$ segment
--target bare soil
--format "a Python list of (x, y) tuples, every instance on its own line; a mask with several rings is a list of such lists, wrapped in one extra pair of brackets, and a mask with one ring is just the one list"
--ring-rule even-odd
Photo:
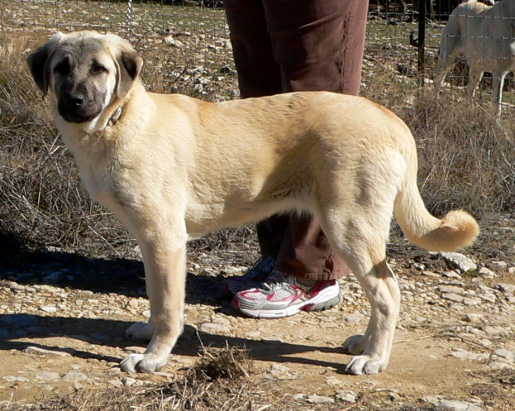
[[(127, 385), (155, 387), (175, 380), (195, 364), (204, 348), (246, 347), (254, 365), (246, 395), (275, 392), (280, 400), (276, 404), (268, 403), (270, 409), (375, 409), (379, 410), (436, 409), (427, 397), (436, 396), (493, 410), (511, 410), (515, 408), (514, 362), (493, 354), (499, 348), (515, 353), (513, 293), (498, 290), (498, 284), (515, 284), (514, 274), (510, 273), (515, 250), (506, 246), (512, 243), (514, 220), (505, 217), (502, 221), (489, 221), (476, 246), (463, 252), (477, 262), (478, 270), (449, 277), (449, 273), (458, 273), (440, 256), (427, 253), (408, 244), (393, 229), (388, 258), (399, 278), (404, 300), (390, 366), (384, 373), (370, 376), (350, 376), (343, 372), (349, 357), (341, 353), (339, 346), (347, 336), (364, 331), (368, 320), (368, 305), (353, 276), (340, 280), (344, 298), (339, 306), (321, 313), (303, 312), (293, 317), (273, 320), (244, 318), (235, 311), (221, 288), (223, 279), (242, 270), (258, 255), (252, 237), (239, 244), (233, 241), (226, 252), (220, 249), (209, 251), (199, 244), (191, 246), (187, 290), (186, 327), (165, 368), (155, 375), (120, 373), (118, 361), (130, 353), (145, 348), (123, 338), (123, 331), (134, 321), (143, 321), (148, 304), (145, 298), (142, 263), (136, 259), (97, 258), (58, 252), (25, 254), (21, 263), (3, 257), (2, 266), (7, 267), (0, 294), (0, 325), (20, 314), (28, 314), (33, 322), (27, 326), (0, 327), (7, 336), (0, 341), (0, 402), (6, 410), (15, 403), (37, 403), (61, 394), (93, 390), (114, 390)], [(475, 296), (486, 290), (494, 290), (495, 300), (468, 305), (447, 300), (437, 290), (444, 285), (461, 287), (464, 295)], [(488, 354), (480, 360), (462, 359), (452, 356), (459, 349), (469, 354)], [(64, 353), (68, 356), (34, 353), (28, 346)], [(495, 276), (478, 274), (481, 267), (489, 267)], [(335, 402), (318, 404), (319, 396), (328, 398)], [(351, 402), (340, 399), (350, 393)]]

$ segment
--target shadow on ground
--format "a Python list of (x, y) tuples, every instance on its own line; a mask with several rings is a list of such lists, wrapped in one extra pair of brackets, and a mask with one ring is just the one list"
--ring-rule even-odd
[[(135, 346), (135, 342), (122, 338), (124, 331), (133, 323), (124, 321), (82, 318), (30, 316), (35, 325), (21, 329), (16, 337), (0, 339), (0, 349), (5, 351), (12, 350), (22, 351), (28, 347), (36, 347), (44, 349), (68, 353), (77, 358), (102, 360), (109, 362), (119, 362), (122, 358), (98, 354), (91, 351), (72, 348), (66, 348), (55, 346), (52, 339), (58, 337), (64, 337), (102, 346), (120, 348), (131, 347)], [(183, 334), (179, 339), (172, 353), (178, 355), (194, 357), (198, 356), (205, 347), (215, 348), (238, 347), (247, 349), (254, 360), (295, 363), (323, 367), (339, 367), (342, 365), (325, 361), (299, 357), (295, 355), (314, 351), (342, 356), (341, 348), (335, 347), (295, 344), (272, 340), (262, 341), (223, 335), (216, 335), (197, 331), (194, 327), (187, 325)], [(0, 315), (0, 324), (9, 324), (11, 315)], [(38, 340), (27, 342), (17, 340), (21, 337), (31, 340)], [(45, 338), (49, 338), (49, 344), (45, 343)]]
[[(121, 258), (97, 258), (74, 253), (41, 251), (28, 250), (9, 235), (3, 234), (0, 238), (0, 244), (4, 244), (0, 250), (0, 280), (11, 280), (21, 284), (45, 284), (57, 287), (91, 291), (95, 293), (113, 293), (135, 297), (146, 297), (143, 263), (141, 261)], [(186, 287), (186, 304), (200, 304), (217, 305), (227, 298), (221, 287), (223, 275), (215, 276), (195, 275), (188, 272)]]

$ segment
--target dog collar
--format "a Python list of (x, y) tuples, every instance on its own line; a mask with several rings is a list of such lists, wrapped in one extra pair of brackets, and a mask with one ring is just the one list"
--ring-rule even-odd
[(116, 125), (123, 113), (124, 105), (120, 105), (122, 106), (119, 106), (111, 117), (108, 121), (107, 125), (111, 127), (115, 125)]

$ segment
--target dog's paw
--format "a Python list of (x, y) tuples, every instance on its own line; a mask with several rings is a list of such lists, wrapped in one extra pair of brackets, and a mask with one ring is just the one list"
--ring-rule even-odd
[(350, 374), (357, 375), (361, 375), (365, 374), (367, 375), (376, 374), (382, 371), (386, 368), (386, 364), (382, 361), (378, 359), (375, 359), (367, 355), (362, 355), (353, 357), (346, 367), (345, 371)]
[(159, 370), (166, 365), (167, 359), (165, 358), (164, 360), (152, 355), (146, 354), (132, 354), (127, 357), (121, 361), (120, 366), (121, 370), (127, 372), (142, 372), (151, 373), (155, 372)]
[(366, 337), (363, 335), (355, 335), (346, 339), (342, 345), (343, 353), (351, 355), (359, 355), (363, 353), (366, 347), (367, 343)]
[(154, 326), (150, 323), (143, 323), (135, 323), (128, 328), (125, 332), (125, 337), (135, 341), (142, 342), (146, 342), (150, 341), (152, 337), (154, 332)]

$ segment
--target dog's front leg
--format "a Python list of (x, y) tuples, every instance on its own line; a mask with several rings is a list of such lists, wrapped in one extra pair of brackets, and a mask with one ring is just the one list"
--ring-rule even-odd
[(492, 110), (495, 116), (498, 118), (501, 116), (502, 108), (502, 96), (505, 78), (508, 72), (502, 70), (498, 68), (494, 68), (492, 72), (492, 91), (491, 98)]
[(149, 345), (143, 354), (132, 354), (121, 362), (122, 370), (130, 372), (155, 372), (164, 366), (172, 349), (183, 330), (184, 301), (185, 297), (185, 265), (186, 259), (185, 240), (178, 243), (177, 238), (170, 240), (164, 239), (149, 241), (140, 241), (144, 260), (147, 292), (150, 301), (151, 313), (151, 318), (148, 324), (135, 324), (128, 329), (126, 335), (139, 340), (151, 337)]
[(477, 63), (472, 59), (468, 62), (470, 63), (469, 70), (469, 79), (466, 90), (465, 95), (467, 101), (470, 102), (474, 99), (475, 93), (484, 73)]

